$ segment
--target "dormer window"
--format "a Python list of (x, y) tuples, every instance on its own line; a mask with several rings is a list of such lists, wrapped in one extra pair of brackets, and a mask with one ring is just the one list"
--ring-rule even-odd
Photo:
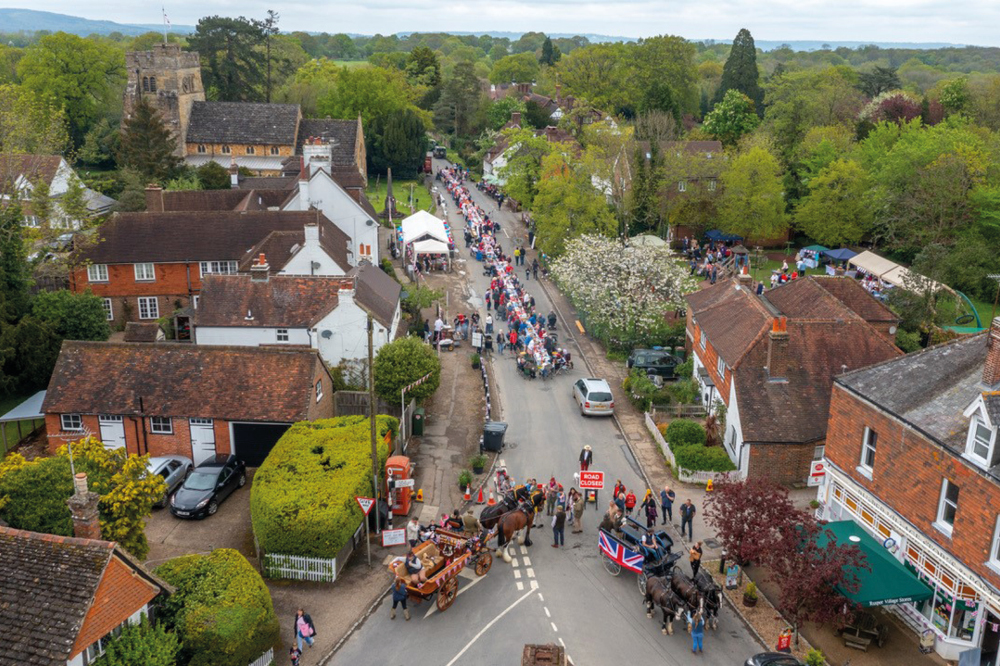
[(996, 432), (977, 414), (971, 418), (966, 447), (966, 456), (983, 466), (990, 467), (997, 463), (1000, 451), (996, 451)]

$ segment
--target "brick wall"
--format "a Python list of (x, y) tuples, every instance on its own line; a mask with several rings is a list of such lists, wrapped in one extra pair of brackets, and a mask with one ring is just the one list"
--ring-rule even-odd
[[(331, 418), (335, 416), (334, 397), (334, 393), (332, 381), (322, 362), (317, 358), (316, 365), (312, 382), (313, 390), (311, 395), (310, 404), (308, 412), (308, 419), (313, 420)], [(315, 386), (317, 381), (322, 382), (323, 396), (318, 403), (315, 398)]]
[[(152, 434), (148, 418), (145, 423), (145, 443), (143, 443), (143, 425), (138, 418), (126, 416), (124, 420), (126, 447), (130, 454), (144, 454), (148, 453), (152, 456), (173, 455), (192, 456), (192, 452), (189, 421), (186, 417), (173, 418), (174, 433), (170, 435)], [(84, 432), (65, 432), (61, 430), (61, 422), (59, 414), (46, 414), (46, 428), (49, 453), (54, 453), (59, 447), (82, 438), (88, 433), (100, 439), (100, 427), (98, 415), (83, 415)], [(225, 454), (233, 452), (230, 444), (229, 421), (215, 419), (214, 424), (216, 452)], [(332, 397), (330, 408), (332, 412)]]
[(108, 282), (89, 282), (87, 267), (76, 268), (72, 274), (70, 284), (72, 290), (81, 293), (89, 288), (96, 296), (112, 299), (112, 318), (110, 322), (113, 328), (127, 321), (139, 322), (138, 297), (158, 296), (159, 313), (160, 317), (168, 315), (178, 307), (187, 307), (190, 303), (190, 295), (199, 293), (201, 286), (199, 262), (154, 264), (155, 281), (136, 281), (134, 264), (107, 264)]
[[(909, 521), (928, 537), (996, 587), (1000, 587), (1000, 576), (986, 565), (1000, 507), (1000, 484), (988, 478), (973, 465), (835, 384), (831, 401), (831, 412), (827, 436), (826, 457), (855, 481)], [(954, 528), (950, 537), (932, 525), (936, 521), (942, 481), (946, 477), (960, 488)], [(875, 461), (871, 480), (858, 471), (865, 426), (878, 433)]]
[[(201, 155), (231, 157), (287, 157), (294, 154), (294, 145), (278, 145), (278, 155), (272, 155), (271, 150), (272, 146), (261, 144), (200, 144), (205, 146), (205, 153), (198, 152), (198, 143), (188, 142), (186, 146), (186, 154), (192, 156)], [(223, 145), (229, 146), (230, 153), (223, 152)], [(255, 150), (252, 156), (248, 151), (249, 146)]]
[(823, 440), (804, 444), (764, 444), (756, 443), (749, 445), (749, 457), (748, 476), (754, 478), (765, 478), (782, 485), (802, 484), (806, 482), (816, 446), (824, 445)]

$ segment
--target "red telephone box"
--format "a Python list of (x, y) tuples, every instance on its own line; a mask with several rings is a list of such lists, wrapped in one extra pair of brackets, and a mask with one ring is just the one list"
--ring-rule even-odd
[(406, 515), (410, 512), (411, 499), (413, 488), (413, 480), (411, 476), (411, 463), (408, 457), (400, 455), (389, 457), (386, 463), (386, 475), (387, 483), (391, 478), (392, 484), (388, 489), (388, 496), (392, 498), (392, 515)]

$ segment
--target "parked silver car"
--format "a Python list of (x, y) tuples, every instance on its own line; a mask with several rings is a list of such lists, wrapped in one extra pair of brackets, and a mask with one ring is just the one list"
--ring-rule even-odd
[(596, 378), (579, 379), (573, 386), (573, 396), (579, 406), (581, 415), (588, 416), (609, 416), (613, 415), (614, 409), (613, 395), (607, 380)]
[(193, 468), (193, 463), (191, 459), (183, 456), (171, 455), (167, 456), (151, 457), (148, 464), (148, 469), (151, 475), (160, 475), (165, 481), (167, 489), (164, 495), (155, 506), (160, 507), (166, 506), (171, 496), (183, 482)]

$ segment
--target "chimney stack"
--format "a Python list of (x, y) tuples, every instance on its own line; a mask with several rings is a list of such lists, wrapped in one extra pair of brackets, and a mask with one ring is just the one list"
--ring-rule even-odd
[(772, 329), (769, 334), (768, 357), (768, 375), (770, 381), (786, 381), (789, 368), (788, 348), (789, 336), (787, 330), (787, 318), (783, 316), (778, 316), (773, 320)]
[(269, 276), (269, 267), (264, 253), (260, 253), (257, 261), (250, 267), (251, 282), (268, 282)]
[(74, 537), (99, 540), (101, 536), (98, 507), (99, 495), (88, 490), (86, 473), (77, 473), (74, 478), (75, 493), (67, 502), (71, 512), (74, 533)]
[(163, 190), (158, 184), (150, 184), (145, 187), (146, 212), (164, 212)]
[(521, 113), (518, 111), (516, 111), (511, 113), (511, 121), (512, 125), (521, 126)]
[(1000, 317), (996, 317), (992, 321), (987, 340), (987, 352), (982, 374), (982, 382), (988, 386), (993, 386), (1000, 382)]
[(752, 293), (753, 293), (753, 279), (748, 270), (745, 264), (738, 276), (738, 283)]
[(231, 180), (231, 189), (239, 189), (239, 170), (234, 155), (231, 158), (231, 163), (229, 169)]

